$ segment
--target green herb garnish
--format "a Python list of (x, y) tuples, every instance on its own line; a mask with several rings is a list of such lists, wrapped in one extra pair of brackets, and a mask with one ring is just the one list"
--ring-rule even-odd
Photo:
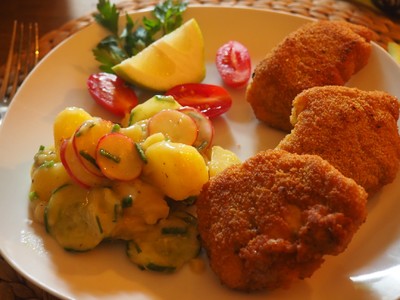
[(101, 155), (110, 160), (114, 162), (115, 163), (120, 163), (121, 160), (119, 156), (113, 154), (102, 148), (100, 149), (99, 150), (100, 155)]
[(128, 14), (124, 15), (126, 23), (124, 28), (120, 34), (118, 23), (119, 17), (119, 12), (114, 4), (112, 4), (107, 0), (99, 0), (97, 7), (98, 12), (94, 14), (95, 21), (108, 30), (111, 34), (105, 38), (93, 49), (93, 53), (97, 61), (100, 62), (100, 69), (106, 72), (113, 73), (112, 67), (120, 63), (125, 59), (135, 55), (162, 36), (171, 32), (180, 26), (183, 20), (182, 14), (186, 9), (188, 3), (177, 0), (167, 0), (156, 5), (152, 12), (151, 18), (143, 17), (141, 22), (134, 22)]
[(55, 163), (54, 160), (49, 160), (51, 161), (45, 161), (38, 167), (41, 168), (51, 168), (53, 167)]
[(139, 143), (136, 143), (134, 144), (137, 151), (139, 155), (139, 156), (144, 163), (147, 164), (148, 160), (147, 162), (147, 156), (146, 158), (145, 152), (142, 147)]
[(95, 167), (98, 169), (99, 169), (99, 166), (98, 166), (95, 158), (85, 151), (84, 150), (80, 150), (79, 153), (81, 156)]
[(119, 132), (121, 128), (122, 127), (118, 124), (114, 124), (113, 128), (112, 128), (111, 132)]
[(104, 233), (103, 232), (103, 230), (100, 219), (96, 214), (96, 220), (100, 234)]
[(29, 194), (29, 199), (32, 201), (39, 199), (39, 196), (37, 192), (35, 191), (31, 191)]
[(133, 203), (133, 199), (131, 195), (127, 196), (122, 199), (122, 208), (126, 208), (131, 207)]

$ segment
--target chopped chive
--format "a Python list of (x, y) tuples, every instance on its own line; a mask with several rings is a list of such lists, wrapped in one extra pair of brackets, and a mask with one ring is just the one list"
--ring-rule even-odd
[(138, 244), (133, 240), (131, 240), (129, 244), (129, 246), (133, 245), (134, 247), (134, 248), (138, 254), (142, 252), (142, 250)]
[(50, 168), (54, 166), (55, 162), (52, 160), (48, 161), (46, 161), (42, 163), (39, 167), (40, 168)]
[(161, 229), (161, 233), (164, 235), (168, 235), (170, 234), (174, 235), (178, 235), (187, 234), (187, 228), (183, 227), (164, 227)]
[(153, 271), (159, 272), (170, 273), (174, 272), (176, 269), (176, 267), (170, 266), (165, 266), (159, 265), (152, 263), (150, 263), (146, 265), (146, 269)]
[(38, 152), (41, 152), (45, 150), (45, 146), (44, 145), (40, 145)]
[(79, 153), (82, 157), (98, 169), (99, 169), (99, 166), (98, 166), (96, 161), (95, 158), (85, 151), (84, 150), (80, 150)]
[(64, 184), (56, 188), (52, 191), (52, 194), (54, 194), (59, 191), (65, 187), (70, 185), (71, 184), (68, 183)]
[(131, 111), (128, 122), (128, 126), (134, 125), (133, 124), (133, 119), (134, 113), (132, 112)]
[(208, 144), (208, 142), (207, 141), (203, 141), (198, 147), (196, 147), (198, 151), (200, 151), (206, 148)]
[(81, 128), (75, 133), (75, 137), (79, 137), (84, 133), (96, 125), (96, 123), (92, 120), (88, 121), (81, 127), (83, 128)]
[(114, 124), (113, 128), (112, 128), (111, 132), (119, 132), (121, 128), (122, 127), (118, 124)]
[(29, 194), (29, 199), (32, 201), (39, 199), (39, 196), (37, 192), (35, 191), (31, 191)]
[(46, 233), (50, 234), (50, 227), (48, 219), (48, 205), (45, 206), (44, 215), (44, 224), (46, 232)]
[(119, 205), (117, 204), (115, 204), (114, 207), (114, 216), (112, 222), (115, 222), (113, 223), (117, 222), (118, 218), (119, 209)]
[(100, 219), (96, 214), (96, 220), (99, 230), (99, 231), (102, 235), (103, 231), (103, 230)]
[(147, 158), (144, 151), (142, 147), (139, 143), (135, 143), (135, 147), (138, 152), (139, 155), (141, 159), (144, 163), (148, 163)]
[(114, 155), (106, 150), (102, 148), (99, 151), (100, 155), (101, 155), (107, 158), (116, 163), (120, 163), (121, 158), (117, 156), (115, 155)]
[(133, 200), (132, 196), (130, 195), (125, 197), (122, 200), (122, 208), (127, 208), (132, 206)]

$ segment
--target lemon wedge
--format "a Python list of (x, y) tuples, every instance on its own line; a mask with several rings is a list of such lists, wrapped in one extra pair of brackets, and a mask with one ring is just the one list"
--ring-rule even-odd
[(209, 174), (210, 178), (213, 177), (227, 168), (232, 165), (241, 163), (241, 161), (237, 156), (236, 154), (229, 150), (223, 148), (219, 146), (213, 146), (211, 150), (211, 158), (208, 165), (209, 169)]
[(396, 62), (400, 63), (400, 44), (395, 43), (393, 42), (389, 42), (388, 45), (388, 51), (390, 55), (394, 58)]
[(123, 61), (119, 64), (113, 67), (113, 71), (119, 76), (128, 82), (147, 89), (158, 91), (165, 91), (179, 84), (201, 82), (205, 76), (204, 40), (199, 26), (195, 19), (191, 19), (175, 30), (156, 41), (140, 52), (136, 55)]

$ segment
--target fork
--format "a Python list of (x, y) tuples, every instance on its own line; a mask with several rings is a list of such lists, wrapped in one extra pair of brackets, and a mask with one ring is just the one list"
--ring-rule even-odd
[(10, 103), (19, 87), (29, 73), (37, 63), (39, 59), (39, 32), (38, 23), (30, 23), (26, 25), (15, 20), (13, 24), (13, 28), (9, 50), (1, 86), (0, 91), (0, 126)]

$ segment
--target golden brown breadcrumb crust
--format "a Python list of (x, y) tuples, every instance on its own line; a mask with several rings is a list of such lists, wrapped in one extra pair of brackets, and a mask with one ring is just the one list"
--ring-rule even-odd
[(377, 191), (384, 185), (393, 181), (399, 168), (400, 156), (400, 140), (397, 123), (399, 116), (399, 103), (396, 98), (383, 91), (364, 91), (354, 88), (335, 86), (309, 88), (297, 96), (293, 103), (293, 110), (291, 119), (295, 128), (279, 144), (277, 148), (300, 154), (317, 154), (328, 161), (346, 176), (352, 178), (359, 184), (371, 195)]
[(214, 177), (205, 185), (197, 201), (198, 226), (203, 245), (207, 252), (211, 267), (224, 285), (234, 289), (249, 291), (287, 287), (295, 279), (309, 277), (323, 262), (323, 255), (336, 255), (345, 250), (353, 235), (366, 218), (366, 207), (367, 195), (363, 188), (342, 174), (327, 162), (318, 156), (293, 154), (280, 150), (267, 150), (250, 158), (242, 164), (233, 166)]
[(308, 23), (290, 34), (278, 45), (256, 66), (252, 80), (248, 86), (246, 94), (247, 101), (250, 103), (257, 118), (271, 126), (289, 132), (292, 126), (289, 120), (293, 99), (300, 92), (310, 87), (328, 85), (344, 85), (350, 78), (354, 74), (367, 64), (371, 50), (370, 42), (374, 33), (366, 27), (341, 21), (319, 21)]

